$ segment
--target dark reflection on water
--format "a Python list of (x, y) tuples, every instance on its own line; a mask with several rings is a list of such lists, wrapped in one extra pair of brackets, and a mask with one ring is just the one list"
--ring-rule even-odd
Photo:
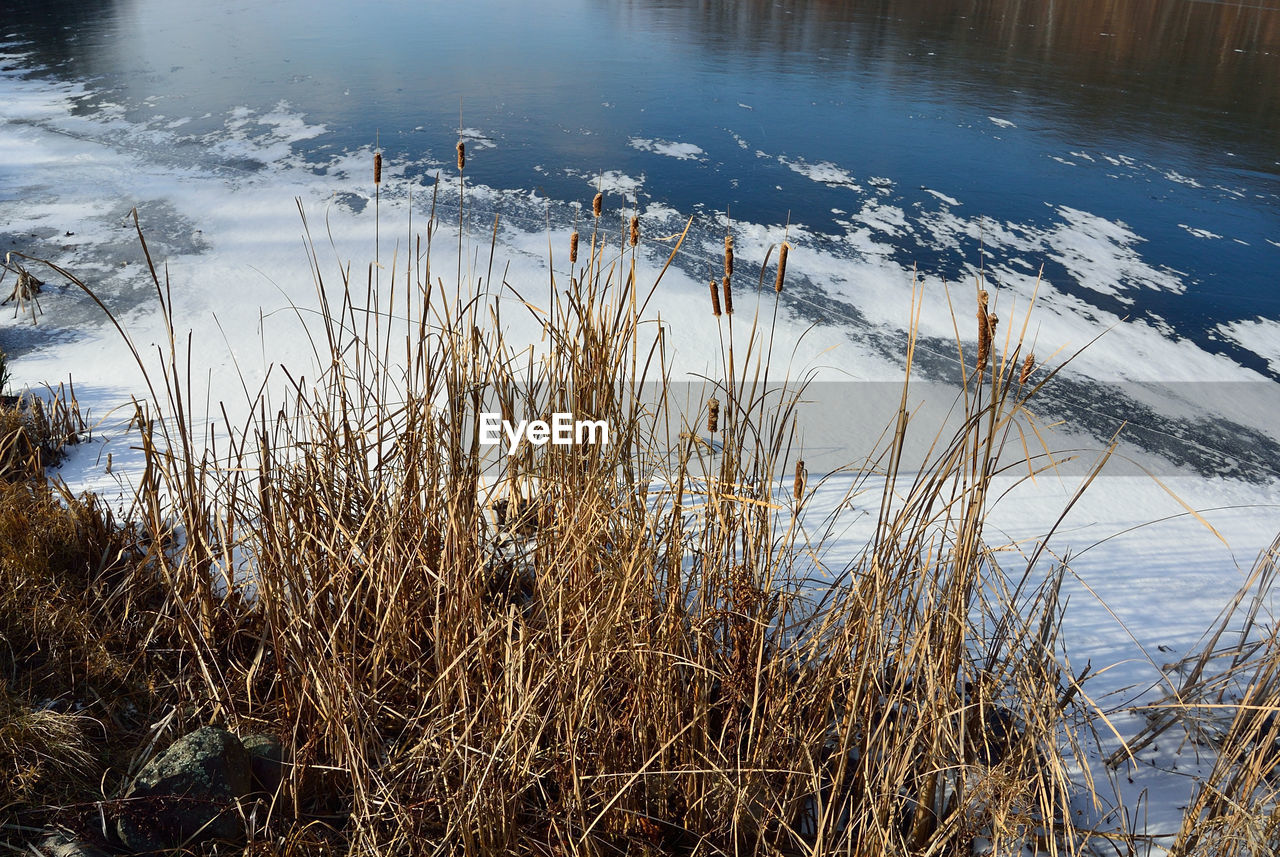
[(83, 53), (82, 40), (85, 32), (117, 14), (117, 0), (43, 0), (37, 3), (0, 0), (0, 39), (14, 33), (19, 34), (26, 46), (44, 66), (65, 67)]
[[(793, 71), (798, 65), (816, 68), (822, 77), (880, 73), (906, 88), (1024, 93), (1049, 109), (1079, 112), (1083, 125), (1116, 125), (1126, 131), (1151, 130), (1192, 140), (1219, 139), (1239, 147), (1256, 145), (1262, 168), (1274, 168), (1280, 146), (1280, 3), (1266, 0), (1237, 3), (1196, 0), (824, 0), (779, 3), (775, 0), (624, 0), (628, 22), (642, 30), (658, 29), (672, 39), (688, 39), (724, 61), (760, 63), (777, 71)], [(1256, 136), (1251, 140), (1241, 133), (1247, 125)]]
[[(548, 0), (535, 11), (521, 3), (481, 0), (466, 4), (378, 0), (357, 6), (345, 2), (207, 3), (174, 0), (6, 2), (0, 3), (0, 22), (45, 64), (123, 84), (139, 98), (162, 91), (165, 76), (192, 98), (284, 98), (324, 119), (372, 122), (454, 113), (460, 96), (469, 99), (476, 119), (501, 119), (499, 104), (541, 144), (551, 143), (579, 118), (592, 125), (617, 120), (600, 112), (600, 100), (625, 109), (672, 111), (698, 107), (698, 87), (721, 74), (725, 90), (756, 88), (764, 77), (777, 84), (775, 94), (795, 100), (807, 91), (787, 84), (808, 79), (819, 98), (843, 80), (914, 108), (927, 103), (971, 103), (1036, 112), (1048, 124), (1075, 130), (1086, 140), (1116, 134), (1230, 149), (1246, 168), (1276, 175), (1280, 147), (1280, 2), (1266, 0), (889, 0)], [(875, 110), (870, 93), (841, 92), (841, 103)], [(775, 101), (766, 100), (779, 121), (812, 121)], [(355, 105), (342, 103), (342, 91), (371, 99)], [(324, 82), (324, 94), (297, 84)]]

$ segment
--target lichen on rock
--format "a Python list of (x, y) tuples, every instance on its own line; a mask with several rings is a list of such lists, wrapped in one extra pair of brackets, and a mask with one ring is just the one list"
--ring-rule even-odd
[(238, 840), (245, 833), (236, 806), (252, 789), (250, 756), (236, 735), (218, 727), (203, 727), (177, 740), (164, 753), (147, 763), (125, 794), (117, 821), (117, 831), (123, 846), (136, 852), (159, 851), (211, 840)]

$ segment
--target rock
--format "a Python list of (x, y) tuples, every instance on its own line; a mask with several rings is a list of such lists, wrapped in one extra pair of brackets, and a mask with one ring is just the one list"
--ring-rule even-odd
[(204, 727), (177, 740), (162, 754), (146, 764), (126, 793), (116, 824), (117, 832), (124, 846), (135, 852), (161, 851), (215, 839), (238, 840), (245, 832), (235, 805), (252, 790), (250, 756), (238, 738), (223, 728)]
[(283, 750), (281, 742), (274, 736), (262, 733), (252, 733), (242, 737), (240, 741), (250, 756), (253, 782), (257, 790), (269, 794), (275, 793), (283, 778)]
[(46, 857), (107, 857), (106, 853), (95, 846), (84, 843), (69, 834), (62, 832), (54, 832), (43, 839), (37, 849), (40, 854)]

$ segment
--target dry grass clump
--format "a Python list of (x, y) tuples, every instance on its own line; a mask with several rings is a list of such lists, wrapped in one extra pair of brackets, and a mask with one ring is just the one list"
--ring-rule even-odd
[(0, 483), (0, 668), (5, 682), (0, 697), (0, 842), (22, 844), (27, 833), (55, 820), (75, 825), (75, 819), (90, 813), (88, 802), (115, 785), (135, 748), (133, 744), (162, 709), (199, 700), (181, 666), (183, 657), (174, 647), (173, 623), (165, 617), (173, 606), (146, 558), (147, 546), (136, 526), (122, 526), (94, 496), (74, 496), (44, 478), (42, 466), (50, 461), (51, 427), (83, 424), (76, 404), (59, 393), (51, 404), (3, 412), (0, 419), (18, 438), (44, 438), (43, 442), (9, 442), (8, 466)]
[(4, 396), (0, 402), (0, 481), (43, 478), (44, 467), (56, 465), (61, 461), (65, 447), (87, 437), (87, 427), (75, 401), (74, 389), (59, 385), (58, 390), (51, 390), (49, 400), (32, 393), (25, 393), (19, 396)]
[[(816, 583), (796, 529), (815, 485), (787, 460), (801, 384), (775, 395), (767, 385), (772, 333), (740, 312), (736, 323), (750, 326), (745, 354), (726, 346), (722, 375), (707, 386), (714, 448), (660, 396), (641, 396), (642, 384), (666, 389), (664, 340), (642, 341), (639, 323), (656, 282), (641, 290), (635, 279), (635, 224), (610, 251), (597, 193), (589, 255), (538, 299), (528, 284), (442, 289), (421, 246), (385, 289), (372, 269), (363, 287), (343, 271), (340, 289), (326, 283), (317, 253), (311, 260), (324, 322), (316, 337), (323, 373), (258, 398), (253, 421), (217, 459), (192, 436), (183, 358), (172, 335), (150, 402), (137, 413), (148, 463), (140, 491), (148, 579), (162, 600), (146, 608), (182, 658), (170, 694), (197, 687), (204, 713), (236, 723), (267, 724), (284, 735), (292, 771), (272, 816), (294, 824), (264, 853), (324, 827), (349, 854), (969, 854), (976, 842), (1035, 843), (1050, 853), (1080, 853), (1089, 834), (1070, 825), (1062, 713), (1072, 697), (1055, 659), (1058, 577), (1033, 563), (1011, 580), (982, 541), (982, 524), (1003, 441), (1037, 387), (1017, 388), (1017, 344), (966, 381), (960, 429), (913, 470), (901, 459), (911, 425), (906, 399), (880, 458), (864, 465), (860, 486), (881, 492), (875, 539), (834, 582)], [(523, 447), (508, 457), (478, 443), (480, 411), (516, 420), (562, 412), (610, 424), (608, 445)], [(505, 342), (503, 312), (536, 303), (548, 347), (535, 354)], [(727, 242), (722, 323), (731, 327), (731, 240)], [(773, 301), (782, 288), (788, 245), (781, 245)], [(151, 268), (166, 320), (168, 290)]]
[(92, 780), (96, 760), (89, 748), (96, 723), (87, 717), (45, 709), (33, 709), (28, 701), (12, 693), (6, 688), (0, 696), (0, 814), (38, 798), (43, 802), (57, 802), (78, 796)]
[[(686, 414), (669, 397), (664, 338), (641, 336), (644, 309), (663, 276), (642, 289), (637, 282), (638, 223), (624, 220), (611, 249), (597, 193), (590, 242), (571, 235), (570, 271), (546, 284), (444, 282), (430, 262), (436, 215), (407, 263), (328, 283), (315, 248), (310, 259), (320, 305), (317, 378), (288, 373), (254, 399), (248, 424), (230, 427), (220, 451), (194, 436), (188, 363), (173, 332), (168, 287), (150, 267), (171, 339), (135, 418), (146, 459), (134, 529), (121, 531), (92, 504), (27, 484), (8, 486), (0, 520), (0, 627), (13, 677), (31, 685), (1, 725), (12, 746), (60, 746), (10, 800), (39, 800), (48, 772), (83, 768), (85, 721), (56, 719), (31, 732), (36, 684), (61, 682), (81, 699), (109, 685), (176, 728), (209, 720), (278, 733), (284, 740), (290, 773), (251, 854), (652, 854), (959, 855), (1027, 846), (1047, 854), (1089, 854), (1097, 833), (1074, 826), (1072, 796), (1096, 785), (1074, 767), (1081, 685), (1057, 661), (1062, 569), (1041, 564), (1042, 546), (1018, 568), (1001, 569), (982, 532), (1005, 447), (1051, 372), (998, 327), (979, 282), (976, 366), (959, 354), (955, 428), (919, 427), (908, 410), (918, 302), (911, 309), (901, 404), (881, 450), (855, 468), (854, 490), (879, 499), (872, 539), (833, 579), (816, 579), (810, 503), (823, 484), (791, 450), (804, 383), (771, 381), (769, 359), (790, 246), (780, 245), (772, 292), (761, 269), (756, 305), (732, 304), (733, 239), (727, 235), (723, 275), (709, 280), (722, 357), (699, 406)], [(1242, 853), (1272, 839), (1270, 775), (1276, 761), (1275, 640), (1245, 633), (1229, 675), (1238, 680), (1220, 765), (1188, 814), (1178, 854)], [(565, 413), (610, 425), (608, 445), (491, 448), (479, 443), (482, 411), (515, 421)], [(503, 317), (512, 307), (538, 318), (546, 347), (537, 352), (506, 341)], [(1202, 667), (1175, 700), (1204, 709), (1210, 671)], [(935, 433), (924, 461), (905, 461), (909, 434)], [(33, 536), (24, 508), (63, 526)], [(119, 740), (132, 751), (146, 742), (127, 727)]]
[(99, 695), (117, 689), (129, 673), (133, 645), (150, 630), (150, 619), (140, 611), (159, 608), (163, 599), (157, 586), (142, 586), (144, 576), (132, 570), (142, 555), (129, 530), (117, 527), (110, 513), (91, 497), (73, 498), (42, 481), (22, 483), (0, 482), (0, 657), (7, 668), (12, 686), (27, 695), (55, 699), (66, 694), (82, 700), (80, 682), (90, 684)]

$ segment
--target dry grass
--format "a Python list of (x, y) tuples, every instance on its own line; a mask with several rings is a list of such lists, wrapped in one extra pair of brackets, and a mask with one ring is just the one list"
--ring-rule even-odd
[(61, 386), (56, 390), (50, 390), (48, 398), (31, 393), (0, 398), (0, 480), (8, 481), (43, 477), (44, 467), (55, 465), (61, 461), (64, 448), (87, 437), (87, 428), (75, 401), (74, 389)]
[(167, 598), (145, 558), (145, 541), (134, 527), (123, 526), (92, 496), (76, 497), (46, 481), (37, 464), (46, 457), (36, 443), (27, 448), (30, 459), (8, 469), (0, 485), (0, 663), (6, 683), (0, 697), (0, 841), (58, 819), (71, 823), (89, 812), (84, 802), (117, 784), (122, 766), (158, 710), (197, 693), (185, 680), (173, 642), (173, 624), (166, 620)]
[(1198, 650), (1167, 669), (1168, 693), (1148, 707), (1148, 727), (1110, 760), (1114, 765), (1162, 737), (1188, 741), (1215, 755), (1212, 768), (1198, 786), (1168, 853), (1176, 857), (1232, 857), (1276, 852), (1280, 847), (1280, 780), (1276, 780), (1280, 757), (1280, 634), (1269, 610), (1280, 559), (1279, 539), (1261, 555), (1253, 571)]
[[(910, 485), (897, 474), (909, 419), (904, 409), (880, 460), (864, 473), (884, 485), (876, 540), (838, 582), (815, 592), (780, 490), (798, 389), (778, 403), (764, 395), (773, 332), (752, 325), (745, 355), (726, 347), (724, 375), (710, 390), (722, 403), (716, 455), (686, 432), (678, 449), (654, 448), (674, 414), (638, 394), (642, 383), (665, 384), (663, 341), (640, 342), (639, 317), (657, 282), (639, 294), (632, 262), (640, 235), (624, 226), (621, 246), (610, 251), (597, 216), (588, 259), (552, 285), (544, 353), (531, 357), (505, 343), (498, 291), (434, 287), (428, 245), (383, 295), (373, 274), (360, 289), (346, 275), (335, 293), (312, 258), (325, 323), (318, 344), (328, 371), (316, 381), (291, 380), (281, 401), (260, 400), (255, 421), (221, 462), (197, 452), (182, 401), (183, 360), (172, 340), (151, 405), (138, 416), (146, 436), (145, 521), (154, 544), (167, 544), (176, 524), (186, 535), (182, 548), (152, 553), (213, 712), (220, 717), (271, 722), (285, 733), (294, 761), (282, 812), (294, 818), (328, 817), (355, 853), (859, 853), (967, 854), (976, 840), (1038, 841), (1053, 852), (1077, 853), (1086, 837), (1067, 825), (1068, 781), (1059, 754), (1061, 721), (1055, 646), (1057, 576), (1013, 592), (981, 540), (982, 518), (1002, 442), (1029, 391), (1010, 384), (1016, 352), (967, 384), (963, 429), (940, 443)], [(477, 443), (476, 415), (488, 402), (515, 419), (560, 411), (609, 422), (615, 442), (603, 447), (546, 447), (494, 462)], [(787, 246), (780, 247), (774, 294), (782, 290)], [(249, 558), (242, 578), (230, 574), (236, 555)], [(790, 486), (804, 504), (804, 479)], [(168, 291), (156, 280), (166, 318)]]
[[(547, 348), (536, 355), (505, 342), (502, 315), (512, 296), (534, 303), (529, 284), (442, 283), (431, 267), (430, 238), (383, 287), (379, 275), (328, 283), (314, 247), (311, 259), (323, 321), (315, 342), (324, 374), (265, 391), (220, 454), (193, 435), (186, 355), (173, 333), (148, 402), (137, 407), (147, 458), (132, 563), (97, 511), (93, 538), (114, 545), (44, 578), (64, 581), (68, 615), (51, 624), (79, 657), (91, 647), (71, 629), (109, 627), (99, 670), (132, 688), (152, 664), (118, 663), (127, 643), (172, 652), (170, 683), (150, 689), (191, 722), (215, 720), (277, 731), (293, 765), (256, 854), (969, 854), (981, 840), (1053, 854), (1088, 854), (1093, 833), (1071, 824), (1070, 731), (1081, 694), (1056, 660), (1061, 572), (1031, 559), (1023, 569), (1001, 569), (983, 539), (983, 522), (1005, 443), (1037, 390), (1016, 341), (996, 342), (994, 316), (979, 321), (980, 356), (965, 378), (959, 430), (936, 439), (926, 462), (902, 462), (908, 432), (917, 431), (906, 408), (915, 337), (906, 338), (902, 406), (877, 458), (862, 465), (856, 483), (881, 497), (874, 538), (835, 581), (818, 587), (796, 525), (821, 481), (788, 466), (799, 385), (779, 397), (768, 392), (774, 327), (730, 305), (731, 239), (726, 242), (721, 374), (706, 389), (714, 447), (659, 397), (640, 396), (642, 384), (666, 385), (664, 340), (643, 340), (639, 320), (662, 275), (642, 290), (635, 278), (635, 225), (610, 249), (598, 194), (587, 255), (539, 301)], [(598, 447), (548, 446), (499, 459), (477, 443), (480, 410), (499, 410), (511, 420), (562, 412), (611, 424), (614, 442)], [(82, 766), (83, 723), (65, 722), (49, 771)], [(12, 573), (3, 617), (22, 617), (22, 574)], [(782, 244), (767, 312), (783, 288), (787, 245)], [(168, 289), (152, 267), (162, 313), (171, 320)], [(43, 514), (79, 520), (76, 500)], [(33, 592), (32, 603), (58, 603), (62, 590)], [(41, 629), (5, 629), (9, 641)]]

